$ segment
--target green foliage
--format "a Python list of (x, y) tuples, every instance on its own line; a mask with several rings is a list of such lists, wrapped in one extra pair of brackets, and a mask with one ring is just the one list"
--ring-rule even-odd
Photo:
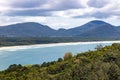
[(60, 62), (64, 60), (62, 58), (58, 58), (58, 62)]
[(105, 40), (103, 41), (107, 40), (111, 40), (113, 39), (108, 39), (102, 38), (104, 39), (100, 38), (87, 38), (83, 37), (85, 38), (81, 37), (0, 37), (0, 47), (5, 46), (9, 46), (24, 45), (39, 44), (55, 43), (66, 42), (72, 42), (87, 41), (96, 41), (100, 40), (98, 41)]
[(100, 44), (98, 45), (97, 45), (95, 49), (98, 50), (102, 49), (104, 47)]
[(112, 44), (112, 46), (107, 46), (94, 51), (90, 51), (83, 53), (78, 54), (74, 56), (73, 57), (71, 52), (66, 53), (64, 57), (64, 60), (61, 58), (58, 59), (58, 61), (46, 62), (40, 65), (38, 64), (32, 65), (28, 67), (29, 66), (23, 66), (19, 64), (17, 66), (16, 64), (10, 65), (8, 69), (0, 72), (0, 80), (120, 80), (120, 44)]

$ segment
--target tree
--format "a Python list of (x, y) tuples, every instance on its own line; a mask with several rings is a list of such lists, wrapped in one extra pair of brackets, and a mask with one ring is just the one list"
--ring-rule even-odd
[(66, 54), (65, 52), (64, 59), (64, 60), (68, 60), (68, 59), (72, 58), (72, 53), (71, 52), (67, 52)]
[(104, 47), (100, 44), (96, 46), (95, 49), (98, 50), (102, 49)]
[(58, 58), (58, 62), (60, 62), (64, 60), (62, 58)]

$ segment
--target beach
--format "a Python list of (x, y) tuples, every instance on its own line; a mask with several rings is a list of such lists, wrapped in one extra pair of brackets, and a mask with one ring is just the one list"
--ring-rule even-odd
[(120, 43), (120, 41), (92, 41), (90, 42), (76, 42), (62, 43), (55, 43), (45, 44), (41, 44), (27, 45), (13, 46), (0, 47), (0, 51), (15, 51), (24, 49), (28, 49), (39, 48), (51, 47), (58, 46), (62, 46), (73, 45), (86, 44), (95, 44), (108, 43)]

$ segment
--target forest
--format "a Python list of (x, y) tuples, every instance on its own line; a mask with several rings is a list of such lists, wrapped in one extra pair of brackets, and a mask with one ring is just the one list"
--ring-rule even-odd
[(56, 43), (60, 43), (71, 42), (79, 42), (94, 41), (107, 41), (114, 40), (116, 39), (108, 38), (110, 39), (106, 38), (90, 38), (76, 37), (38, 37), (40, 38), (36, 37), (6, 37), (2, 36), (4, 37), (0, 37), (0, 47), (7, 46), (12, 46), (25, 45), (40, 44)]
[(49, 62), (45, 62), (41, 64), (28, 65), (24, 66), (20, 64), (13, 64), (8, 67), (8, 69), (1, 71), (0, 72), (0, 80), (120, 80), (120, 44), (115, 43), (110, 46), (106, 46), (104, 47), (100, 45), (96, 46), (95, 50), (94, 51), (90, 51), (90, 50), (86, 52), (82, 53), (78, 53), (77, 55), (72, 55), (72, 53), (70, 52), (66, 52), (62, 59), (61, 57), (56, 61)]

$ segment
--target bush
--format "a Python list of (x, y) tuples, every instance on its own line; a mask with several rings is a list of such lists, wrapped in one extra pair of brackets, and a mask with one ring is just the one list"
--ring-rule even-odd
[(64, 59), (64, 60), (68, 60), (68, 59), (72, 58), (72, 53), (71, 52), (67, 52), (66, 54), (65, 52)]

